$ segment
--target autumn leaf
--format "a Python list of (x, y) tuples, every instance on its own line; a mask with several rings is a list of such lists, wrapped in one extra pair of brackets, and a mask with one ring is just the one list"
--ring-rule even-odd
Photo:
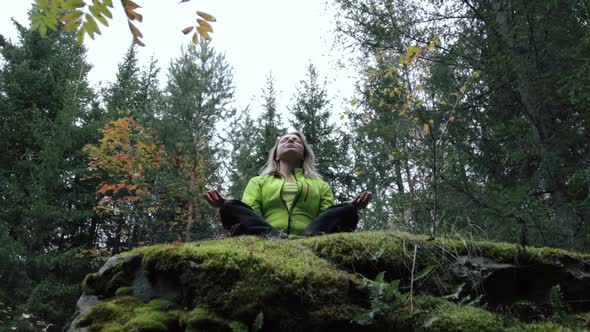
[(212, 16), (206, 13), (201, 11), (197, 11), (196, 13), (205, 20), (211, 22), (216, 22), (216, 19)]
[(184, 28), (182, 31), (182, 33), (186, 35), (187, 34), (191, 32), (194, 28), (193, 26), (191, 26)]
[(204, 39), (209, 41), (211, 38), (209, 34), (206, 30), (204, 30), (202, 26), (198, 26), (196, 30), (197, 30), (198, 34)]
[(197, 32), (195, 32), (192, 37), (192, 41), (193, 47), (197, 45), (198, 43), (198, 36)]
[(134, 38), (142, 38), (143, 36), (139, 29), (134, 25), (130, 22), (128, 24)]
[(429, 134), (430, 132), (430, 125), (427, 123), (426, 122), (423, 126), (422, 130), (422, 134), (425, 136)]
[(197, 21), (199, 25), (203, 31), (212, 32), (213, 32), (213, 30), (210, 24), (206, 21), (202, 19), (197, 19)]

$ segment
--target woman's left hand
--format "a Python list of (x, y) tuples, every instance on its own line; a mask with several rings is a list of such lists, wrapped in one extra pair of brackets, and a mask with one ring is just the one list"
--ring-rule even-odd
[(359, 193), (354, 199), (353, 199), (351, 203), (355, 206), (357, 210), (360, 210), (366, 208), (371, 199), (373, 193), (369, 192), (365, 192), (367, 191)]

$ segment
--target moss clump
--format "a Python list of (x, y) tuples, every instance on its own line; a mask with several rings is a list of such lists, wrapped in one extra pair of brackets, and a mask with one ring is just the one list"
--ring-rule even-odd
[[(358, 277), (337, 269), (334, 265), (318, 257), (299, 241), (283, 241), (262, 239), (255, 237), (242, 237), (216, 241), (207, 241), (179, 246), (161, 245), (144, 249), (143, 267), (151, 282), (158, 283), (157, 278), (167, 278), (168, 283), (176, 285), (183, 297), (180, 301), (181, 305), (193, 308), (201, 304), (205, 304), (221, 316), (230, 320), (249, 322), (263, 310), (269, 321), (281, 322), (282, 326), (295, 326), (303, 323), (321, 325), (330, 322), (350, 321), (354, 297), (350, 296), (351, 291), (361, 283)], [(310, 315), (314, 312), (322, 312), (325, 306), (329, 306), (333, 316)]]
[(81, 327), (89, 327), (90, 331), (101, 331), (107, 325), (111, 328), (107, 331), (121, 329), (125, 323), (133, 316), (134, 309), (142, 304), (142, 302), (132, 297), (125, 296), (123, 297), (117, 297), (110, 300), (101, 302), (92, 307), (86, 314), (81, 317), (78, 326)]
[(132, 287), (125, 286), (123, 287), (118, 288), (116, 292), (115, 291), (115, 296), (123, 296), (127, 295), (131, 296), (133, 294), (133, 290)]
[[(86, 294), (97, 295), (101, 295), (109, 297), (116, 295), (117, 290), (123, 287), (131, 286), (132, 280), (132, 276), (119, 265), (119, 266), (102, 274), (96, 273), (87, 274), (82, 283), (82, 289)], [(117, 294), (121, 296), (126, 294)]]
[(413, 312), (409, 314), (408, 307), (392, 312), (390, 316), (382, 321), (376, 322), (377, 331), (390, 331), (403, 330), (445, 332), (476, 332), (531, 331), (545, 332), (550, 331), (575, 331), (569, 328), (550, 322), (525, 323), (475, 307), (458, 305), (438, 298), (425, 296), (414, 297)]
[(97, 273), (93, 273), (86, 275), (82, 283), (81, 287), (84, 293), (91, 295), (95, 295), (99, 293), (97, 292), (103, 287), (101, 286), (102, 280), (99, 274)]
[(185, 322), (186, 326), (186, 331), (197, 332), (231, 332), (232, 330), (229, 324), (222, 319), (211, 313), (206, 307), (202, 306), (198, 306), (189, 313), (188, 314)]
[(128, 321), (124, 326), (127, 331), (151, 331), (155, 332), (162, 331), (175, 331), (180, 329), (180, 314), (178, 310), (169, 310), (173, 308), (173, 304), (168, 301), (160, 299), (155, 299), (144, 305), (137, 307), (134, 311), (135, 316)]
[(466, 306), (460, 306), (453, 303), (435, 298), (425, 297), (427, 298), (417, 299), (416, 307), (422, 312), (420, 319), (416, 323), (417, 331), (472, 331), (476, 332), (485, 331), (505, 331), (509, 324), (505, 319), (495, 314), (478, 308)]
[(96, 305), (79, 320), (78, 327), (88, 327), (90, 331), (122, 331), (126, 332), (153, 331), (170, 331), (179, 330), (181, 325), (181, 313), (177, 310), (173, 310), (173, 304), (167, 301), (159, 299), (153, 300), (146, 304), (130, 296), (116, 297), (108, 301), (101, 302)]
[[(478, 308), (461, 306), (438, 298), (415, 296), (411, 311), (408, 302), (380, 316), (369, 326), (356, 325), (350, 321), (360, 312), (371, 309), (370, 292), (357, 275), (372, 279), (380, 272), (385, 271), (385, 280), (398, 279), (409, 280), (411, 270), (419, 271), (428, 266), (442, 267), (434, 270), (438, 278), (428, 278), (450, 288), (457, 285), (450, 279), (445, 279), (449, 273), (448, 265), (456, 261), (458, 257), (486, 257), (495, 261), (514, 264), (522, 259), (519, 247), (512, 244), (484, 242), (469, 242), (443, 238), (430, 241), (424, 236), (390, 232), (365, 232), (367, 233), (336, 234), (299, 240), (272, 240), (255, 237), (242, 237), (176, 245), (161, 245), (139, 248), (119, 256), (123, 262), (135, 262), (128, 267), (115, 265), (101, 274), (88, 275), (84, 283), (85, 292), (106, 298), (118, 296), (97, 304), (80, 322), (94, 331), (222, 331), (245, 330), (260, 312), (264, 313), (264, 330), (303, 331), (345, 330), (350, 331), (507, 331), (568, 330), (555, 322), (527, 324)], [(133, 292), (129, 286), (140, 265), (154, 293), (174, 301), (153, 300), (145, 304), (129, 297)], [(548, 253), (551, 258), (576, 257), (566, 252), (527, 248), (528, 262), (545, 260)], [(449, 294), (448, 289), (437, 292), (420, 280), (419, 291), (427, 290), (429, 294)], [(135, 252), (140, 259), (130, 259)]]

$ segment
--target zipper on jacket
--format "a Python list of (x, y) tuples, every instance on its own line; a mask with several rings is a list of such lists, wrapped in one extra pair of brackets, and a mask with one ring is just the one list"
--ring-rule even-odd
[(281, 194), (280, 192), (281, 199), (287, 209), (288, 213), (288, 219), (287, 236), (291, 235), (290, 234), (291, 225), (292, 221), (292, 213), (294, 208), (297, 201), (300, 196), (301, 192), (297, 178), (294, 171), (293, 172), (293, 177), (298, 186), (298, 191), (297, 195), (293, 201), (291, 208), (288, 207), (282, 195), (283, 190), (286, 180), (284, 176), (283, 177), (283, 184), (281, 188)]

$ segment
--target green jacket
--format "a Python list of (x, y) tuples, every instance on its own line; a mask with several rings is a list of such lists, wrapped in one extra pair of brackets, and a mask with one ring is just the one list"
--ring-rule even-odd
[(251, 179), (246, 187), (242, 198), (242, 202), (246, 203), (276, 229), (284, 231), (288, 235), (300, 235), (303, 231), (320, 212), (334, 204), (334, 197), (330, 186), (325, 182), (321, 180), (304, 176), (302, 169), (298, 168), (293, 171), (293, 179), (298, 185), (299, 190), (296, 196), (291, 210), (289, 211), (285, 202), (282, 197), (281, 193), (285, 180), (283, 176), (279, 174), (272, 174), (257, 176)]

